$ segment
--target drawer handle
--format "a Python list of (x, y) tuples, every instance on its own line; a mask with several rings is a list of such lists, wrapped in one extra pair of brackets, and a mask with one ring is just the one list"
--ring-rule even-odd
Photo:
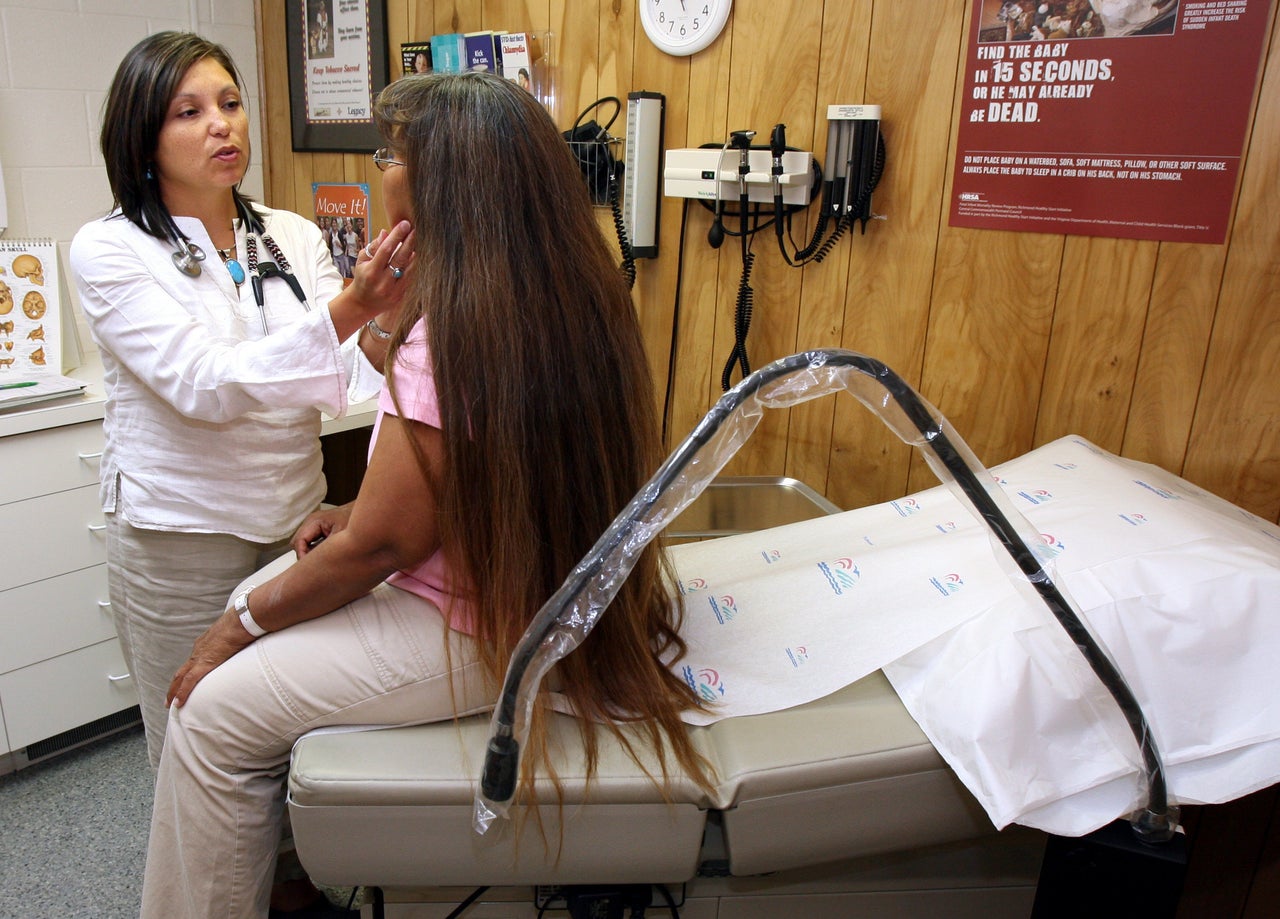
[(105, 524), (96, 525), (90, 524), (86, 526), (90, 532), (99, 532), (103, 531), (107, 528)]
[(111, 608), (112, 603), (108, 600), (98, 600), (97, 604), (100, 609), (107, 609)]
[(114, 675), (108, 674), (107, 677), (110, 682), (119, 682), (127, 680), (131, 678), (131, 672), (125, 672), (124, 674), (118, 675)]
[(78, 453), (77, 455), (79, 459), (85, 461), (95, 459), (99, 459), (104, 455), (104, 451), (97, 451), (99, 452), (87, 453)]

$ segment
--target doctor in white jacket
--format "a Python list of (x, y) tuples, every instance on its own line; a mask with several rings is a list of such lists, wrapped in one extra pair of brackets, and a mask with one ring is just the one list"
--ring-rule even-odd
[(106, 516), (109, 592), (115, 624), (138, 689), (151, 761), (157, 766), (167, 719), (165, 696), (175, 672), (191, 652), (193, 642), (225, 609), (238, 582), (287, 549), (289, 537), (325, 494), (319, 438), (322, 411), (336, 417), (380, 390), (385, 328), (393, 328), (412, 255), (411, 229), (405, 221), (361, 250), (353, 284), (345, 288), (317, 226), (293, 213), (253, 205), (236, 190), (249, 161), (248, 123), (235, 66), (224, 48), (188, 32), (150, 35), (129, 52), (116, 73), (105, 106), (101, 144), (115, 201), (111, 215), (83, 226), (71, 245), (71, 263), (82, 305), (103, 360), (107, 398), (100, 495)]

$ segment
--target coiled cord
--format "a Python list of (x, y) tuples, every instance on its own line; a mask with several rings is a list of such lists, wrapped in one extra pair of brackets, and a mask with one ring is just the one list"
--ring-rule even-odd
[(621, 178), (626, 165), (620, 161), (615, 161), (614, 166), (609, 175), (609, 187), (608, 196), (611, 213), (620, 248), (622, 261), (620, 267), (627, 282), (628, 289), (633, 289), (636, 279), (636, 267), (634, 253), (627, 234), (621, 202)]
[(733, 348), (722, 372), (721, 382), (722, 390), (727, 392), (731, 387), (731, 379), (735, 365), (739, 366), (743, 379), (751, 373), (746, 347), (746, 340), (752, 316), (754, 292), (750, 285), (749, 280), (755, 254), (744, 250), (743, 261), (743, 269), (739, 285), (735, 309), (734, 324), (735, 340)]

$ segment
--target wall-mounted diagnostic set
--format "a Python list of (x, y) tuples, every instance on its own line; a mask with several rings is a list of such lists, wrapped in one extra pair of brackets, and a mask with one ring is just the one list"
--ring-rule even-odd
[[(850, 226), (858, 222), (863, 232), (872, 218), (872, 196), (884, 170), (885, 150), (880, 128), (881, 108), (875, 105), (832, 105), (828, 107), (827, 169), (825, 174), (813, 154), (788, 147), (783, 123), (773, 126), (766, 145), (754, 143), (756, 132), (748, 130), (732, 131), (723, 144), (665, 151), (664, 194), (697, 201), (714, 213), (707, 243), (718, 249), (728, 236), (740, 238), (743, 264), (734, 319), (735, 343), (722, 373), (722, 389), (729, 390), (735, 368), (745, 377), (751, 372), (745, 342), (750, 323), (754, 292), (749, 284), (753, 260), (750, 244), (756, 233), (771, 227), (783, 259), (793, 268), (822, 261)], [(791, 241), (791, 217), (808, 206), (819, 196), (819, 210), (809, 242), (801, 247)]]
[[(743, 264), (734, 318), (735, 344), (722, 374), (722, 388), (729, 390), (735, 369), (745, 378), (751, 371), (746, 349), (754, 293), (750, 284), (754, 234), (771, 227), (784, 261), (793, 268), (823, 261), (851, 225), (860, 224), (863, 233), (872, 218), (872, 196), (885, 166), (885, 144), (880, 129), (881, 108), (875, 105), (829, 105), (826, 172), (813, 154), (787, 146), (784, 124), (774, 124), (765, 143), (755, 143), (756, 131), (734, 130), (723, 143), (663, 151), (665, 100), (662, 94), (642, 91), (627, 95), (625, 153), (621, 160), (611, 152), (619, 141), (608, 132), (622, 105), (616, 97), (604, 97), (587, 108), (564, 136), (581, 168), (595, 203), (610, 206), (628, 283), (635, 284), (635, 259), (658, 256), (659, 173), (662, 177), (662, 194), (700, 203), (714, 214), (707, 240), (716, 249), (729, 237), (739, 237)], [(819, 207), (808, 242), (803, 247), (792, 241), (792, 217), (818, 200)], [(602, 125), (588, 117), (614, 107)]]

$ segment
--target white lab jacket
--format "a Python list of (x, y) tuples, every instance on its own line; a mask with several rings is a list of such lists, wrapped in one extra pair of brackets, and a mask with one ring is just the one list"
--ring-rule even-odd
[[(319, 439), (321, 412), (340, 417), (349, 403), (371, 398), (381, 386), (381, 377), (359, 352), (356, 335), (340, 345), (326, 305), (343, 286), (318, 227), (294, 213), (260, 208), (267, 233), (279, 245), (308, 298), (308, 312), (281, 277), (264, 280), (267, 335), (248, 278), (238, 291), (200, 220), (177, 217), (178, 227), (208, 255), (198, 278), (182, 274), (171, 259), (175, 246), (148, 235), (122, 217), (113, 216), (84, 225), (71, 243), (71, 266), (89, 327), (102, 355), (107, 396), (101, 498), (104, 512), (122, 512), (134, 527), (185, 532), (228, 533), (261, 543), (287, 537), (325, 494)], [(245, 232), (237, 227), (238, 259), (246, 265)], [(260, 261), (271, 261), (265, 245), (258, 244)]]

